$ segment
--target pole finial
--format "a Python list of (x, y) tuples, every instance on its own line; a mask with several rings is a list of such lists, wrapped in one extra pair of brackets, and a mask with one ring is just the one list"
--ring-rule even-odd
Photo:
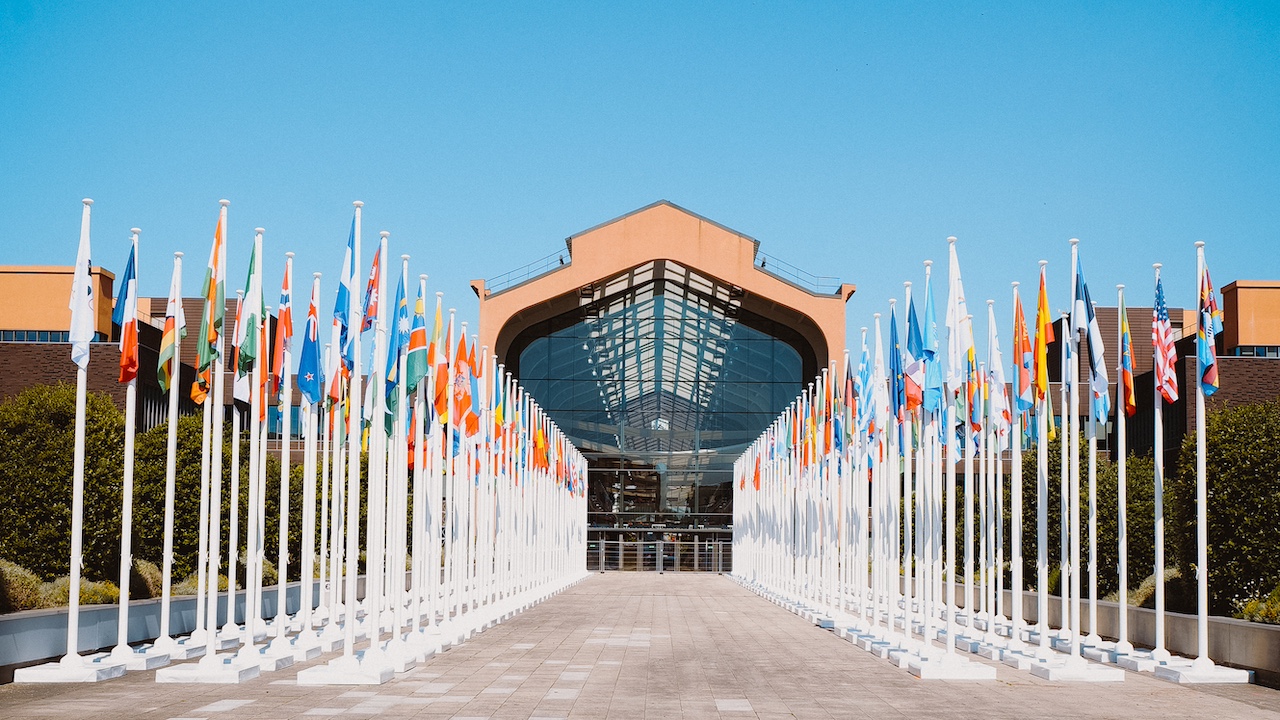
[(227, 199), (221, 199), (217, 202), (224, 208), (230, 205), (230, 201)]
[(443, 291), (437, 291), (436, 294), (437, 298), (442, 298), (443, 294), (444, 294)]
[(131, 234), (136, 235), (140, 234), (141, 230), (140, 228), (135, 227), (130, 229)]
[(927, 260), (923, 261), (923, 263), (926, 268), (930, 268), (932, 266), (933, 262), (932, 260)]
[(1069, 239), (1069, 243), (1074, 246), (1079, 244), (1080, 240), (1074, 237)]
[(318, 280), (322, 277), (322, 273), (317, 271), (313, 273), (313, 277)]
[(1016, 289), (1020, 286), (1020, 282), (1018, 281), (1012, 281), (1011, 286)]
[(908, 280), (909, 281), (904, 281), (904, 288), (909, 289), (912, 287), (912, 282)]
[(1117, 284), (1116, 286), (1117, 290), (1123, 290), (1125, 287), (1125, 285), (1123, 284)]
[(1158, 270), (1162, 268), (1162, 263), (1153, 263), (1153, 269)]
[(265, 233), (265, 229), (261, 227), (256, 227), (254, 230), (256, 234), (261, 235)]
[(293, 251), (289, 251), (285, 253), (287, 259), (292, 259), (295, 257), (295, 253)]
[(181, 251), (175, 251), (174, 253), (174, 257), (176, 258), (180, 258), (184, 257), (184, 253)]
[(410, 255), (406, 254), (402, 254), (401, 257), (402, 261), (406, 262), (410, 259)]
[(1043, 259), (1039, 261), (1039, 264), (1042, 269), (1048, 264), (1048, 261)]
[(379, 232), (380, 237), (385, 238), (389, 237), (390, 233), (391, 232), (387, 231), (384, 230)]
[(85, 206), (90, 206), (94, 203), (93, 199), (89, 198), (84, 198), (83, 197), (82, 202)]
[(1207, 244), (1203, 241), (1196, 241), (1195, 243), (1195, 247), (1198, 248), (1202, 248)]
[(419, 277), (420, 281), (424, 282), (428, 279), (428, 275), (424, 273), (419, 275)]
[(363, 207), (364, 204), (363, 201), (357, 200), (353, 202), (353, 206), (358, 209)]
[(988, 307), (992, 307), (993, 306), (995, 301), (992, 299), (987, 299), (986, 304), (987, 302)]

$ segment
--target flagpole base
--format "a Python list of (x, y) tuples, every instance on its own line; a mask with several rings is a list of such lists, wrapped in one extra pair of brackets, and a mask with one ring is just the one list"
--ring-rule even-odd
[(95, 683), (123, 676), (126, 671), (125, 663), (113, 660), (106, 652), (91, 656), (73, 656), (65, 657), (61, 660), (14, 670), (14, 683)]
[(167, 654), (171, 661), (181, 661), (201, 657), (205, 654), (206, 648), (205, 644), (198, 640), (187, 637), (175, 639), (171, 637), (161, 637), (153, 644), (152, 649)]
[(1125, 678), (1125, 671), (1121, 668), (1091, 663), (1078, 656), (1069, 656), (1060, 661), (1047, 661), (1032, 666), (1030, 670), (1033, 676), (1053, 682), (1122, 682)]
[(1185, 665), (1176, 666), (1172, 665), (1165, 665), (1155, 668), (1154, 673), (1157, 678), (1179, 684), (1247, 684), (1253, 681), (1253, 671), (1227, 667), (1210, 663), (1198, 665), (1193, 661)]
[(389, 666), (367, 663), (362, 660), (363, 652), (355, 655), (345, 655), (335, 659), (326, 664), (303, 669), (297, 674), (297, 684), (301, 686), (340, 685), (381, 685), (391, 680), (394, 675), (393, 669)]
[(997, 676), (996, 668), (986, 664), (972, 661), (953, 654), (939, 654), (936, 658), (918, 659), (909, 663), (908, 670), (912, 675), (923, 680), (957, 680), (986, 681), (995, 680)]
[(127, 671), (144, 671), (157, 669), (170, 664), (170, 658), (167, 653), (155, 650), (153, 646), (135, 649), (127, 645), (122, 645), (113, 649), (109, 656), (112, 661), (123, 662)]
[(261, 673), (257, 664), (243, 662), (232, 655), (212, 663), (202, 662), (174, 665), (157, 670), (155, 679), (157, 683), (238, 684), (257, 678)]
[(1143, 672), (1154, 673), (1156, 669), (1167, 666), (1178, 668), (1185, 666), (1190, 667), (1191, 660), (1176, 656), (1171, 656), (1167, 652), (1159, 653), (1153, 650), (1136, 650), (1131, 653), (1119, 658), (1116, 664), (1125, 669), (1137, 672)]

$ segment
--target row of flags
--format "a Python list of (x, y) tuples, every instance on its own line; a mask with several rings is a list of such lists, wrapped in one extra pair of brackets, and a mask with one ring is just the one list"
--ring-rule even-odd
[[(748, 450), (738, 487), (758, 486), (758, 464), (791, 456), (804, 478), (806, 470), (820, 464), (849, 462), (845, 452), (858, 448), (873, 463), (885, 460), (890, 424), (898, 454), (918, 445), (923, 426), (921, 412), (940, 415), (950, 403), (956, 418), (950, 433), (939, 425), (942, 443), (976, 447), (979, 431), (989, 423), (1004, 448), (1011, 444), (1014, 413), (1019, 414), (1026, 441), (1035, 441), (1036, 424), (1030, 421), (1037, 407), (1045, 407), (1048, 440), (1056, 439), (1056, 420), (1049, 391), (1049, 345), (1057, 340), (1049, 304), (1046, 271), (1042, 263), (1033, 324), (1028, 327), (1021, 298), (1014, 289), (1012, 375), (1007, 378), (992, 304), (988, 305), (988, 355), (984, 364), (976, 361), (972, 317), (967, 307), (955, 243), (951, 243), (945, 329), (947, 333), (946, 369), (940, 352), (930, 273), (926, 270), (923, 323), (918, 320), (915, 298), (907, 290), (904, 344), (900, 339), (895, 305), (890, 305), (887, 347), (883, 342), (878, 313), (870, 348), (864, 328), (857, 365), (846, 352), (840, 380), (826, 381), (825, 377), (795, 400)], [(1083, 336), (1089, 355), (1090, 414), (1095, 421), (1105, 424), (1112, 411), (1105, 345), (1081, 260), (1073, 245), (1072, 309), (1065, 327), (1076, 337)], [(1207, 267), (1201, 271), (1196, 347), (1200, 373), (1196, 381), (1207, 397), (1220, 387), (1214, 350), (1222, 319)], [(1165, 403), (1177, 402), (1179, 392), (1173, 331), (1161, 278), (1157, 272), (1152, 322), (1155, 382)], [(1118, 394), (1123, 412), (1129, 417), (1136, 413), (1132, 335), (1122, 297), (1119, 308), (1120, 325)], [(1065, 342), (1062, 377), (1073, 360), (1073, 342)]]
[[(452, 422), (456, 432), (452, 451), (456, 457), (466, 443), (494, 448), (527, 445), (527, 466), (556, 472), (556, 480), (578, 494), (585, 494), (585, 474), (573, 459), (578, 452), (508, 376), (503, 377), (496, 359), (477, 352), (476, 342), (444, 321), (441, 294), (437, 293), (432, 331), (427, 333), (425, 281), (419, 283), (411, 310), (407, 273), (400, 272), (388, 320), (385, 365), (370, 370), (382, 377), (384, 421), (389, 431), (396, 417), (407, 417), (413, 409), (399, 407), (399, 385), (410, 395), (430, 385), (426, 421)], [(211, 392), (214, 361), (223, 357), (235, 376), (235, 399), (248, 402), (254, 366), (264, 362), (259, 398), (279, 400), (281, 387), (291, 376), (284, 362), (294, 349), (292, 253), (286, 265), (275, 320), (274, 346), (269, 351), (268, 316), (263, 285), (262, 235), (258, 232), (251, 250), (245, 282), (232, 319), (234, 334), (226, 332), (227, 243), (224, 224), (220, 215), (201, 289), (203, 302), (196, 344), (197, 376), (190, 393), (192, 401), (203, 405)], [(376, 327), (381, 312), (382, 248), (376, 250), (365, 287), (359, 327), (351, 327), (350, 303), (357, 279), (355, 262), (355, 218), (346, 245), (332, 324), (337, 348), (332, 363), (324, 360), (319, 329), (319, 279), (312, 283), (298, 360), (297, 385), (304, 401), (312, 405), (326, 401), (332, 430), (343, 443), (355, 433), (354, 422), (361, 422), (366, 433), (374, 403), (371, 394), (354, 404), (349, 392), (357, 336)], [(135, 233), (112, 319), (121, 328), (120, 382), (132, 382), (138, 375), (137, 294), (137, 237)], [(188, 334), (181, 296), (181, 266), (176, 263), (167, 304), (157, 370), (158, 383), (167, 392), (178, 370), (177, 346)], [(87, 345), (92, 339), (92, 285), (89, 281), (88, 231), (82, 234), (75, 288), (71, 297), (73, 360), (87, 362)], [(259, 421), (265, 420), (268, 401), (263, 400)], [(494, 465), (497, 472), (506, 473), (511, 467)]]

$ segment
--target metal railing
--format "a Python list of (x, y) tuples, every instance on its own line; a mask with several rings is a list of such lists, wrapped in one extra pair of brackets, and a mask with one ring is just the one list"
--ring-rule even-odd
[(600, 540), (588, 542), (587, 553), (587, 570), (592, 571), (603, 571), (710, 572), (722, 573), (732, 571), (732, 542), (727, 540), (685, 541), (623, 541)]
[(492, 294), (498, 293), (529, 280), (570, 264), (571, 256), (566, 248), (535, 260), (524, 266), (486, 280), (485, 285), (486, 291)]
[(759, 269), (775, 276), (785, 281), (814, 293), (830, 295), (839, 293), (841, 286), (839, 278), (831, 276), (818, 276), (803, 270), (780, 259), (758, 251), (755, 258), (755, 266)]

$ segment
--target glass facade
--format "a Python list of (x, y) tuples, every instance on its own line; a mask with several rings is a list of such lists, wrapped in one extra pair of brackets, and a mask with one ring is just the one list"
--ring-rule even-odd
[(709, 533), (730, 528), (733, 462), (800, 391), (815, 364), (812, 350), (792, 330), (741, 309), (741, 291), (671, 261), (653, 261), (583, 290), (577, 310), (529, 328), (516, 338), (507, 356), (508, 365), (536, 400), (589, 460), (589, 517), (597, 538), (644, 539), (658, 529), (664, 535)]

